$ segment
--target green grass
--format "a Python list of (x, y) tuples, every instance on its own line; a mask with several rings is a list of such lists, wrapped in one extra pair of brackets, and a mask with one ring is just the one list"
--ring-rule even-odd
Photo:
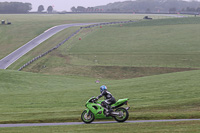
[[(57, 34), (50, 38), (46, 41), (41, 44), (43, 45), (36, 46), (38, 47), (32, 50), (24, 56), (22, 57), (8, 68), (10, 69), (17, 70), (26, 63), (36, 57), (46, 52), (57, 45), (62, 41), (64, 40), (72, 34), (78, 29), (81, 27), (70, 27), (72, 28), (67, 28), (67, 30), (61, 31), (60, 34)], [(60, 35), (61, 34), (63, 35)]]
[[(85, 103), (90, 97), (99, 95), (99, 87), (103, 84), (107, 85), (112, 94), (118, 99), (128, 97), (130, 106), (130, 120), (143, 119), (157, 119), (200, 118), (199, 109), (199, 102), (200, 88), (199, 81), (200, 70), (196, 70), (184, 72), (177, 72), (178, 71), (190, 70), (194, 68), (199, 69), (199, 40), (200, 28), (199, 18), (182, 18), (178, 19), (173, 19), (146, 21), (139, 22), (122, 26), (118, 25), (106, 26), (83, 30), (69, 41), (58, 49), (30, 65), (24, 70), (30, 72), (22, 72), (14, 71), (27, 61), (49, 49), (75, 31), (78, 27), (71, 28), (63, 31), (46, 41), (41, 45), (30, 52), (9, 68), (15, 70), (0, 70), (0, 123), (50, 122), (81, 121), (80, 116), (81, 112), (85, 109)], [(5, 17), (11, 17), (16, 16), (12, 19), (17, 21), (10, 26), (0, 26), (5, 31), (0, 33), (1, 36), (0, 51), (2, 57), (20, 45), (10, 46), (17, 42), (21, 42), (32, 39), (32, 37), (38, 35), (51, 26), (63, 23), (82, 22), (115, 21), (122, 20), (126, 20), (133, 15), (85, 15), (81, 16), (71, 15), (46, 15), (42, 16), (38, 15), (33, 15), (31, 19), (25, 15), (9, 15)], [(133, 131), (133, 125), (136, 132), (143, 132), (147, 131), (152, 132), (158, 131), (163, 132), (179, 131), (194, 132), (199, 130), (198, 122), (179, 122), (175, 123), (127, 124), (121, 130), (122, 132), (126, 127), (128, 132)], [(50, 130), (57, 131), (58, 127), (36, 127), (30, 128), (2, 128), (0, 131), (5, 132), (12, 132), (17, 130), (23, 132), (36, 132), (40, 130), (47, 133)], [(15, 34), (19, 30), (17, 26), (24, 24), (25, 27), (36, 26), (36, 22), (40, 23), (38, 29), (35, 29), (30, 35), (24, 36), (25, 32), (21, 34), (15, 38)], [(87, 133), (90, 127), (86, 125), (78, 126), (59, 126), (60, 132), (68, 130), (77, 132), (82, 131)], [(13, 40), (3, 33), (10, 33), (12, 28), (16, 30), (13, 34)], [(98, 124), (97, 126), (92, 127), (92, 131), (97, 128), (100, 133), (103, 127), (109, 128), (103, 125), (100, 129)], [(110, 131), (121, 131), (112, 124)], [(170, 74), (154, 75), (169, 72), (176, 72)], [(100, 79), (100, 84), (95, 83), (96, 79)], [(140, 15), (133, 19), (139, 19)], [(112, 79), (124, 79), (122, 80), (110, 80)], [(77, 39), (81, 37), (81, 42)], [(141, 127), (146, 127), (143, 131)], [(47, 26), (44, 24), (50, 22)], [(16, 39), (21, 38), (21, 40)]]
[[(10, 15), (4, 14), (0, 14), (1, 19), (3, 20), (7, 20), (13, 23), (11, 24), (13, 25), (0, 25), (0, 48), (0, 59), (12, 52), (32, 39), (42, 33), (49, 28), (58, 25), (72, 23), (78, 23), (99, 22), (120, 21), (127, 20), (136, 20), (140, 19), (144, 16), (142, 15), (134, 15), (128, 14), (130, 15), (109, 14), (103, 15), (105, 14), (70, 14), (62, 15), (42, 14), (25, 14), (27, 15), (21, 14), (8, 14)], [(162, 17), (158, 17), (154, 16), (154, 18), (164, 18)]]
[(104, 124), (99, 124), (75, 125), (65, 126), (37, 127), (26, 127), (4, 128), (0, 128), (0, 132), (13, 133), (11, 132), (25, 133), (23, 132), (36, 133), (40, 132), (45, 133), (47, 133), (51, 132), (52, 133), (56, 132), (63, 133), (80, 133), (78, 132), (85, 133), (94, 133), (92, 132), (101, 133), (103, 132), (108, 133), (144, 133), (142, 132), (149, 133), (156, 133), (154, 132), (163, 133), (175, 133), (180, 132), (195, 133), (199, 133), (200, 127), (199, 125), (200, 123), (199, 121), (191, 121), (189, 122), (171, 122), (151, 123), (132, 123)]
[[(51, 122), (74, 121), (80, 121), (80, 115), (84, 108), (85, 103), (90, 97), (99, 95), (99, 88), (100, 84), (96, 84), (94, 78), (90, 78), (73, 76), (59, 76), (36, 74), (24, 72), (9, 71), (1, 70), (0, 73), (0, 92), (1, 90), (0, 99), (0, 116), (1, 118), (0, 123), (33, 122)], [(199, 111), (199, 93), (200, 95), (199, 86), (200, 70), (184, 72), (139, 78), (122, 80), (101, 80), (101, 84), (107, 85), (112, 94), (118, 99), (127, 97), (130, 98), (129, 103), (131, 107), (130, 112), (130, 119), (160, 119), (183, 118), (200, 118)]]
[[(45, 57), (35, 62), (26, 68), (25, 71), (53, 74), (78, 75), (101, 78), (111, 78), (116, 79), (138, 77), (149, 75), (159, 74), (177, 71), (180, 71), (180, 68), (187, 68), (182, 71), (192, 68), (199, 69), (200, 67), (199, 60), (200, 62), (200, 49), (199, 44), (200, 38), (197, 36), (200, 35), (200, 17), (194, 18), (191, 17), (187, 18), (162, 19), (147, 21), (142, 21), (129, 24), (124, 24), (123, 26), (117, 25), (99, 27), (83, 30), (77, 35), (63, 45), (58, 49)], [(27, 61), (27, 58), (32, 59), (34, 54), (31, 51), (29, 54), (10, 67), (10, 69), (17, 69)], [(53, 37), (44, 44), (49, 44), (53, 40), (59, 40), (55, 37)], [(57, 36), (64, 36), (67, 30), (58, 34)], [(36, 48), (35, 52), (42, 48)], [(81, 36), (82, 40), (78, 40)]]
[[(157, 20), (146, 22), (140, 22), (129, 24), (123, 27), (117, 26), (105, 27), (96, 31), (92, 34), (90, 34), (81, 41), (74, 44), (73, 47), (66, 51), (65, 53), (70, 53), (67, 55), (71, 55), (79, 58), (82, 60), (86, 60), (85, 62), (77, 61), (73, 64), (83, 64), (87, 65), (88, 61), (95, 63), (94, 61), (96, 58), (98, 65), (130, 66), (161, 67), (200, 67), (199, 63), (199, 54), (200, 50), (199, 44), (200, 38), (197, 36), (200, 35), (200, 23), (194, 24), (190, 21), (200, 22), (196, 20), (197, 18), (186, 18), (188, 19), (182, 18), (184, 19), (176, 19), (164, 20)], [(67, 44), (63, 47), (63, 51), (67, 48)], [(166, 22), (163, 25), (162, 22)], [(181, 21), (184, 24), (180, 24)], [(143, 23), (147, 25), (143, 26)], [(152, 23), (154, 24), (152, 27)]]

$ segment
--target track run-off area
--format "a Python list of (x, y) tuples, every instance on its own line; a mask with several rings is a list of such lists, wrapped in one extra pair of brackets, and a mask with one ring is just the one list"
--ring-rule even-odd
[[(67, 122), (65, 123), (33, 123), (17, 124), (0, 124), (0, 128), (7, 127), (26, 127), (41, 126), (60, 126), (67, 125), (65, 126), (70, 125), (81, 125), (86, 123), (80, 122)], [(160, 122), (174, 122), (189, 121), (200, 121), (200, 119), (170, 119), (166, 120), (141, 120), (127, 121), (123, 123), (145, 123)], [(100, 121), (98, 122), (93, 122), (90, 124), (112, 124), (117, 123), (119, 122), (113, 121)]]
[[(6, 69), (12, 64), (24, 55), (40, 44), (48, 39), (59, 32), (67, 28), (73, 27), (76, 26), (84, 26), (89, 25), (100, 24), (103, 22), (98, 22), (100, 23), (78, 23), (66, 24), (55, 26), (45, 31), (41, 34), (30, 41), (14, 51), (8, 55), (1, 59), (0, 60), (0, 69)], [(186, 17), (185, 16), (177, 15), (168, 15), (164, 14), (160, 15), (159, 13), (159, 16), (165, 16), (178, 18), (182, 17)]]
[(0, 61), (0, 69), (5, 69), (10, 66), (10, 65), (16, 61), (31, 50), (40, 44), (54, 35), (59, 32), (67, 28), (73, 27), (76, 26), (83, 26), (88, 25), (95, 24), (97, 23), (76, 23), (72, 24), (67, 24), (55, 26), (47, 30), (43, 33), (38, 36), (27, 43), (19, 48), (2, 59)]
[[(94, 24), (96, 23), (80, 23), (76, 24), (69, 24), (57, 26), (53, 27), (48, 30), (47, 30), (42, 34), (32, 40), (18, 49), (11, 53), (7, 56), (4, 58), (0, 60), (0, 69), (5, 69), (8, 67), (17, 60), (31, 50), (43, 42), (48, 39), (52, 36), (61, 31), (64, 29), (74, 26), (82, 26), (87, 25)], [(73, 125), (81, 125), (86, 123), (80, 122), (66, 122), (64, 123), (33, 123), (15, 124), (0, 124), (0, 128), (11, 127), (24, 127), (41, 126), (50, 126)], [(188, 121), (200, 121), (200, 119), (169, 119), (167, 120), (133, 120), (124, 122), (125, 124), (128, 123), (143, 123), (160, 122), (169, 122)], [(109, 124), (114, 123), (112, 124), (116, 124), (119, 122), (113, 121), (97, 121), (90, 124)], [(177, 15), (172, 17), (181, 17)]]

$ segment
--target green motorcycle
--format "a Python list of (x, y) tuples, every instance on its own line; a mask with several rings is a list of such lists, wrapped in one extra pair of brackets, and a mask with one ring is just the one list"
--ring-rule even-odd
[[(86, 123), (90, 123), (94, 121), (94, 119), (106, 119), (113, 118), (117, 121), (119, 122), (123, 122), (127, 120), (129, 116), (129, 112), (128, 111), (130, 108), (128, 104), (128, 98), (123, 99), (119, 99), (116, 103), (111, 105), (111, 109), (113, 110), (110, 114), (108, 110), (108, 109), (101, 106), (101, 104), (103, 101), (104, 100), (99, 101), (98, 102), (94, 96), (87, 101), (85, 106), (86, 106), (87, 109), (86, 109), (82, 112), (81, 117), (82, 121)], [(128, 105), (128, 107), (126, 108), (120, 107), (124, 105)]]

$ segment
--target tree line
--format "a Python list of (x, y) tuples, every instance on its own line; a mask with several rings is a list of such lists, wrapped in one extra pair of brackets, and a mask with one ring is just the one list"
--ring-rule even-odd
[(77, 8), (73, 6), (71, 9), (72, 12), (102, 12), (103, 10), (103, 9), (92, 7), (88, 7), (86, 8), (82, 6), (78, 6)]
[[(32, 4), (30, 3), (14, 2), (0, 2), (0, 13), (4, 13), (2, 14), (7, 13), (28, 13), (31, 9), (32, 11)], [(42, 5), (41, 4), (38, 8), (38, 12), (40, 13), (44, 11), (44, 6)], [(53, 11), (53, 7), (51, 6), (50, 5), (47, 9), (47, 13), (52, 13)]]
[(32, 9), (32, 5), (33, 4), (29, 3), (15, 2), (0, 2), (0, 13), (27, 13)]
[[(153, 13), (158, 12), (163, 13), (161, 12), (168, 13), (187, 12), (196, 12), (200, 13), (200, 2), (194, 0), (189, 2), (190, 1), (176, 0), (137, 0), (133, 1), (129, 1), (110, 3), (104, 6), (88, 7), (79, 6), (75, 7), (74, 6), (71, 8), (71, 12), (138, 12)], [(0, 13), (27, 13), (32, 9), (32, 5), (31, 3), (13, 2), (0, 2)], [(40, 5), (37, 12), (40, 13), (46, 12), (48, 13), (52, 13), (53, 11), (53, 7), (49, 5), (45, 12), (44, 5)]]
[(192, 1), (174, 0), (136, 0), (134, 1), (129, 1), (110, 3), (108, 4), (103, 6), (89, 7), (85, 7), (87, 8), (80, 6), (76, 7), (72, 7), (71, 10), (73, 12), (114, 12), (144, 12), (148, 13), (155, 12), (166, 12), (170, 13), (185, 12), (200, 12), (200, 2), (194, 0)]
[[(41, 5), (39, 6), (37, 11), (40, 13), (44, 12), (45, 10), (45, 9), (43, 5)], [(48, 6), (47, 11), (46, 9), (47, 13), (52, 13), (53, 11), (53, 6)]]

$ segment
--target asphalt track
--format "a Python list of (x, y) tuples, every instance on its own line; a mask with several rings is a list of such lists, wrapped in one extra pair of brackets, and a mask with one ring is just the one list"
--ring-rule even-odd
[[(80, 122), (67, 122), (65, 123), (35, 123), (19, 124), (0, 124), (0, 128), (7, 127), (26, 127), (41, 126), (54, 126), (69, 125), (82, 125), (86, 123)], [(127, 121), (123, 123), (145, 123), (160, 122), (174, 122), (189, 121), (200, 121), (200, 119), (170, 119), (166, 120), (143, 120)], [(103, 122), (94, 122), (90, 124), (104, 124), (119, 123), (115, 121), (105, 121)]]
[[(67, 24), (56, 26), (53, 27), (47, 30), (43, 33), (30, 41), (13, 52), (11, 53), (7, 56), (0, 60), (0, 69), (5, 69), (9, 67), (10, 65), (16, 61), (21, 57), (40, 44), (57, 33), (67, 28), (75, 26), (82, 26), (94, 24), (99, 24), (97, 23), (75, 23), (73, 24)], [(177, 18), (179, 17), (183, 17), (185, 16), (175, 15), (163, 15), (161, 16), (177, 17)]]
[(37, 46), (43, 42), (57, 33), (67, 28), (77, 26), (83, 26), (88, 25), (95, 24), (97, 23), (75, 23), (73, 24), (66, 24), (53, 27), (47, 30), (43, 33), (38, 36), (30, 41), (13, 52), (11, 53), (7, 56), (0, 60), (0, 69), (6, 69), (8, 67), (17, 60), (24, 55)]

